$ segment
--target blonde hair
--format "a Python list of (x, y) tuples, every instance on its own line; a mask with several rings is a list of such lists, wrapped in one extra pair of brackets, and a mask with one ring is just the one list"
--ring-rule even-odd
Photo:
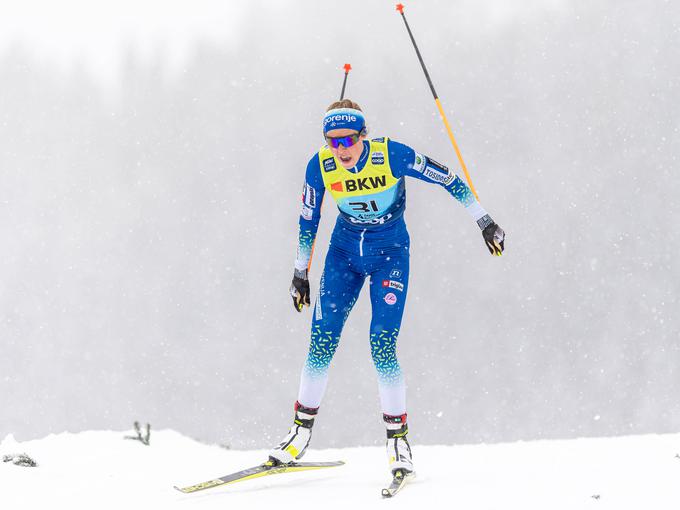
[(351, 100), (347, 99), (342, 99), (344, 100), (337, 101), (328, 106), (327, 111), (340, 108), (350, 108), (362, 111), (361, 107), (355, 102)]

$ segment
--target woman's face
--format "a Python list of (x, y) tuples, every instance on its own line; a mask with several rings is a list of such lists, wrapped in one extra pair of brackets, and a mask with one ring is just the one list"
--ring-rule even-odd
[[(354, 167), (358, 161), (363, 151), (363, 141), (367, 137), (364, 135), (360, 135), (356, 143), (348, 147), (345, 147), (344, 143), (339, 144), (337, 148), (334, 148), (332, 144), (328, 141), (331, 152), (341, 163), (347, 170)], [(331, 130), (326, 133), (326, 138), (332, 138), (347, 137), (353, 135), (358, 135), (358, 131), (350, 129), (345, 128), (339, 129)]]

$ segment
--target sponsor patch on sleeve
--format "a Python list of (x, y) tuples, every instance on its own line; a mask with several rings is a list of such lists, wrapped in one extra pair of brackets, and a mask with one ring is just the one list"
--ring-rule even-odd
[(435, 182), (442, 183), (443, 185), (447, 185), (451, 183), (456, 176), (445, 166), (428, 157), (425, 163), (425, 167), (422, 172), (424, 176)]
[(416, 152), (413, 167), (413, 169), (421, 173), (422, 173), (425, 168), (425, 157), (420, 154)]
[(310, 208), (305, 205), (303, 205), (301, 211), (301, 216), (306, 220), (312, 220), (313, 213), (313, 209)]
[(423, 175), (433, 181), (441, 183), (447, 185), (451, 183), (454, 179), (453, 175), (449, 173), (445, 174), (439, 172), (428, 167), (426, 167), (423, 172)]
[(314, 208), (316, 203), (316, 190), (312, 187), (305, 183), (304, 198), (304, 204), (309, 207)]

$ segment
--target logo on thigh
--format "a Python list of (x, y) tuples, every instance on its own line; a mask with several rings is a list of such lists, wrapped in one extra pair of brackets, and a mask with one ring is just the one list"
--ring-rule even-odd
[(386, 294), (384, 298), (384, 301), (389, 305), (393, 305), (397, 302), (397, 298), (395, 294), (391, 292), (387, 294)]
[(405, 286), (401, 283), (396, 281), (390, 280), (383, 280), (382, 285), (383, 287), (397, 289), (395, 290), (403, 291)]
[(402, 274), (402, 271), (399, 269), (394, 268), (390, 273), (390, 278), (401, 278)]

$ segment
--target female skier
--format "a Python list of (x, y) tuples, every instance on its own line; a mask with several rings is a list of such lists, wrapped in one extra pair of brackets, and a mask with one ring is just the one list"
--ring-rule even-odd
[(407, 438), (408, 431), (404, 380), (396, 354), (396, 344), (407, 294), (409, 271), (409, 237), (403, 216), (405, 207), (405, 175), (440, 185), (463, 205), (482, 230), (483, 237), (491, 254), (500, 255), (504, 248), (504, 232), (488, 215), (463, 181), (446, 167), (402, 144), (385, 138), (366, 139), (367, 129), (362, 109), (351, 100), (346, 99), (330, 105), (323, 119), (323, 132), (327, 143), (312, 157), (307, 166), (302, 198), (298, 247), (293, 280), (290, 290), (296, 312), (310, 305), (308, 268), (319, 223), (323, 196), (327, 190), (336, 202), (339, 212), (327, 255), (313, 312), (309, 353), (303, 368), (293, 424), (284, 440), (270, 452), (271, 461), (278, 463), (290, 463), (302, 457), (310, 441), (312, 428), (327, 384), (329, 366), (339, 342), (343, 326), (357, 298), (366, 277), (370, 277), (370, 297), (372, 305), (370, 340), (372, 358), (378, 374), (380, 400), (387, 433), (387, 451), (390, 470), (393, 474), (400, 470), (407, 474), (413, 471), (412, 454)]

